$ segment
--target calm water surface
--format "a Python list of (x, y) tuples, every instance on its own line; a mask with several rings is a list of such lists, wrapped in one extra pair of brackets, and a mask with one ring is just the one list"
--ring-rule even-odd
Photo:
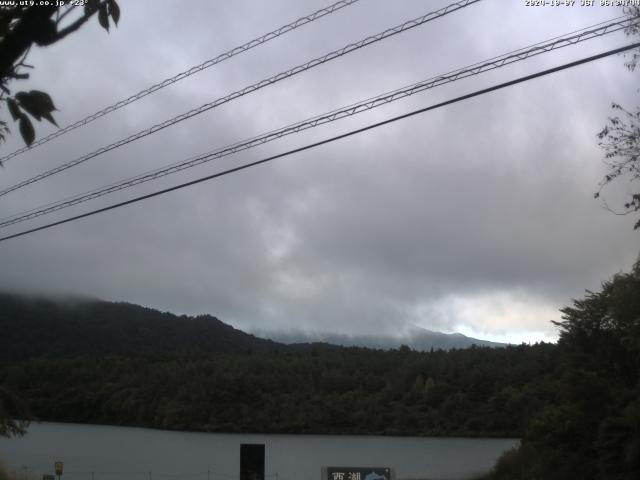
[(51, 423), (32, 424), (27, 435), (17, 439), (0, 439), (0, 457), (17, 479), (41, 480), (43, 473), (53, 473), (55, 461), (64, 461), (63, 480), (233, 480), (239, 477), (239, 444), (244, 443), (265, 443), (265, 470), (267, 480), (320, 480), (321, 466), (367, 466), (394, 467), (397, 479), (429, 479), (440, 480), (467, 479), (488, 471), (501, 453), (518, 444), (516, 439), (422, 438), (410, 437), (236, 434), (216, 434), (166, 431), (138, 428)]

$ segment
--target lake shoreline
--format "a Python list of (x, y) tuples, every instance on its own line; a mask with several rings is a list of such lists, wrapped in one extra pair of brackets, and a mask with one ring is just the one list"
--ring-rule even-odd
[(435, 434), (423, 435), (417, 435), (397, 433), (373, 433), (369, 434), (363, 433), (336, 432), (332, 433), (317, 432), (271, 432), (249, 431), (218, 431), (162, 428), (151, 426), (112, 424), (57, 421), (44, 420), (40, 421), (32, 420), (31, 424), (41, 425), (44, 424), (59, 424), (77, 426), (114, 427), (149, 430), (163, 432), (189, 433), (196, 434), (244, 435), (259, 435), (282, 436), (325, 436), (348, 437), (361, 437), (366, 438), (370, 437), (393, 438), (428, 438), (451, 439), (485, 439), (508, 440), (520, 440), (520, 437), (495, 435), (488, 434), (484, 435), (480, 434), (458, 435), (439, 435)]
[(517, 439), (412, 437), (404, 436), (260, 434), (188, 432), (138, 427), (128, 427), (71, 423), (33, 422), (25, 436), (11, 439), (0, 439), (0, 455), (15, 473), (25, 467), (36, 475), (52, 473), (53, 463), (61, 460), (65, 466), (64, 480), (113, 480), (113, 472), (118, 472), (118, 480), (165, 480), (172, 477), (180, 478), (188, 476), (192, 480), (219, 480), (237, 478), (241, 444), (261, 444), (265, 446), (265, 477), (286, 479), (301, 478), (318, 479), (323, 466), (386, 467), (396, 469), (396, 479), (470, 480), (479, 478), (491, 469), (499, 456), (519, 443)]
[(326, 431), (315, 432), (311, 431), (238, 431), (194, 429), (162, 428), (154, 426), (105, 423), (82, 422), (57, 420), (31, 420), (30, 424), (59, 424), (83, 426), (96, 426), (129, 428), (144, 429), (165, 432), (176, 432), (202, 434), (243, 435), (284, 435), (307, 436), (370, 437), (411, 438), (431, 438), (454, 439), (487, 439), (520, 440), (520, 436), (502, 435), (489, 432), (471, 432), (451, 435), (445, 434), (431, 433), (420, 435), (408, 433), (394, 432), (374, 433), (352, 432)]

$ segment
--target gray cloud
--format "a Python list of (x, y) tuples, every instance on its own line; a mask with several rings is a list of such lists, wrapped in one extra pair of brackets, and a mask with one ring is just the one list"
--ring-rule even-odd
[[(558, 317), (557, 309), (618, 271), (629, 268), (638, 253), (631, 219), (612, 216), (591, 198), (604, 171), (595, 133), (604, 125), (612, 99), (632, 105), (637, 101), (633, 74), (626, 72), (618, 56), (439, 110), (228, 177), (119, 210), (0, 244), (0, 289), (79, 294), (129, 301), (178, 312), (212, 314), (241, 328), (265, 330), (291, 327), (345, 332), (396, 331), (407, 323), (507, 340), (554, 338), (549, 319)], [(0, 200), (0, 215), (6, 215), (232, 143), (324, 111), (619, 15), (617, 8), (531, 9), (518, 2), (487, 1), (221, 107)], [(189, 2), (189, 8), (170, 2), (138, 2), (122, 5), (122, 24), (108, 35), (93, 24), (57, 46), (32, 52), (35, 73), (28, 87), (48, 90), (60, 107), (57, 117), (63, 125), (320, 6), (324, 2), (248, 1), (231, 3)], [(7, 163), (0, 182), (7, 185), (364, 36), (426, 12), (424, 2), (366, 1), (178, 84)], [(76, 209), (74, 213), (256, 159), (518, 76), (623, 44), (626, 38), (619, 34), (440, 88), (368, 113), (270, 144)], [(12, 137), (2, 151), (18, 148), (20, 140)], [(432, 10), (447, 2), (428, 2)]]

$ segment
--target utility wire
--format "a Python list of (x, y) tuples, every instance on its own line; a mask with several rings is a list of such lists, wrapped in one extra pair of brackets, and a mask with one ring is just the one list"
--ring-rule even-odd
[(577, 31), (507, 53), (497, 57), (481, 62), (390, 92), (305, 120), (217, 150), (198, 155), (174, 164), (147, 172), (109, 185), (12, 215), (0, 219), (0, 228), (18, 223), (124, 189), (128, 188), (247, 149), (275, 140), (284, 136), (362, 112), (434, 87), (474, 75), (560, 48), (624, 29), (639, 23), (638, 18), (628, 19), (624, 15)]
[(373, 109), (386, 104), (450, 82), (492, 70), (548, 52), (618, 31), (640, 23), (639, 18), (630, 19), (618, 18), (576, 31), (569, 34), (523, 48), (419, 82), (312, 118), (212, 151), (115, 183), (87, 192), (0, 219), (0, 229), (29, 220), (109, 194), (150, 181), (251, 148), (267, 143), (282, 137)]
[(304, 16), (290, 23), (221, 54), (187, 70), (179, 73), (135, 94), (56, 131), (33, 142), (30, 146), (26, 146), (0, 158), (0, 164), (25, 152), (50, 141), (70, 131), (88, 124), (101, 117), (143, 98), (148, 95), (233, 57), (294, 30), (300, 27), (355, 3), (360, 0), (341, 0), (331, 5)]
[(127, 144), (209, 110), (287, 78), (291, 77), (359, 49), (421, 25), (466, 7), (482, 0), (461, 0), (438, 10), (405, 22), (399, 25), (341, 48), (251, 85), (184, 113), (99, 149), (52, 169), (0, 191), (1, 196), (61, 172), (97, 156)]
[(547, 75), (640, 47), (640, 42), (638, 42), (585, 58), (499, 84), (420, 109), (416, 110), (379, 122), (316, 142), (259, 160), (245, 164), (181, 184), (88, 212), (0, 238), (0, 242), (15, 238), (63, 224), (128, 205), (207, 181), (284, 157), (308, 150), (401, 120), (488, 93), (531, 80)]

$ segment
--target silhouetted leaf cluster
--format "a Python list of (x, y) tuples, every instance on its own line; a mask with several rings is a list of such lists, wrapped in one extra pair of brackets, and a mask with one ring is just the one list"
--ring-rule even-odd
[[(605, 152), (605, 162), (608, 167), (608, 172), (600, 183), (600, 188), (593, 197), (599, 198), (603, 189), (616, 179), (626, 177), (633, 181), (640, 179), (640, 107), (636, 107), (635, 111), (631, 111), (614, 102), (611, 107), (617, 115), (609, 117), (607, 125), (599, 132), (600, 146)], [(629, 199), (624, 204), (624, 210), (610, 208), (604, 201), (605, 208), (618, 215), (624, 215), (635, 212), (640, 211), (640, 192), (631, 194)], [(625, 64), (632, 73), (636, 68), (640, 59), (640, 53), (637, 49), (631, 52), (631, 59)], [(624, 8), (625, 13), (629, 18), (640, 19), (640, 6), (631, 5)], [(636, 36), (640, 34), (640, 27), (637, 22), (624, 30), (628, 36)], [(640, 219), (634, 225), (634, 229), (640, 229)]]
[[(77, 30), (91, 17), (97, 13), (99, 23), (107, 32), (110, 26), (109, 18), (117, 25), (120, 18), (120, 10), (116, 0), (88, 0), (83, 9), (70, 5), (57, 5), (53, 1), (43, 5), (26, 2), (15, 2), (11, 5), (0, 5), (0, 101), (4, 101), (13, 120), (18, 123), (20, 134), (27, 145), (31, 145), (35, 139), (35, 130), (30, 116), (39, 121), (43, 118), (57, 126), (51, 112), (56, 110), (50, 96), (43, 91), (33, 90), (26, 92), (19, 92), (12, 96), (9, 86), (11, 81), (28, 79), (30, 75), (23, 70), (32, 67), (24, 62), (32, 45), (47, 46), (55, 43)], [(5, 121), (0, 121), (0, 142), (4, 140), (6, 134), (11, 133)], [(82, 12), (74, 17), (75, 12)]]

